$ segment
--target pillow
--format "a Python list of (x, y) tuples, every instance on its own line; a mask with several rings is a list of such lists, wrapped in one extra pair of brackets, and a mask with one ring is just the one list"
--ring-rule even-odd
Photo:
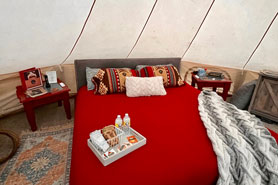
[(95, 87), (94, 83), (92, 81), (93, 76), (94, 76), (98, 73), (99, 69), (100, 68), (94, 68), (86, 67), (86, 73), (87, 85), (87, 89), (89, 90), (93, 90)]
[[(136, 70), (140, 71), (142, 68), (149, 66), (152, 66), (150, 65), (137, 65), (136, 68)], [(157, 66), (173, 66), (173, 64), (166, 64), (164, 65), (154, 65)]]
[(251, 100), (253, 93), (254, 90), (257, 82), (257, 80), (253, 80), (245, 84), (238, 89), (233, 95), (230, 103), (236, 106), (238, 109), (247, 110)]
[[(140, 71), (141, 69), (145, 67), (149, 66), (151, 65), (138, 65), (137, 64), (136, 69), (138, 72), (138, 76), (141, 76)], [(164, 65), (154, 65), (157, 66), (174, 66), (171, 64), (166, 64)]]
[(165, 87), (176, 86), (180, 86), (184, 85), (184, 82), (181, 78), (178, 71), (175, 66), (171, 66), (163, 65), (165, 66), (160, 65), (162, 66), (149, 66), (145, 67), (140, 70), (140, 75), (143, 77), (149, 77), (162, 76), (163, 78), (163, 83)]
[(103, 68), (98, 71), (98, 73), (92, 78), (92, 82), (95, 84), (96, 88), (95, 94), (105, 95), (107, 94), (114, 93), (118, 93), (125, 92), (125, 81), (126, 77), (131, 76), (137, 76), (136, 74), (136, 70), (131, 69), (127, 68)]
[(163, 80), (162, 76), (157, 76), (159, 77), (147, 77), (143, 78), (139, 77), (126, 77), (126, 95), (129, 97), (150, 96), (153, 95), (166, 95), (166, 93), (165, 89), (163, 85)]

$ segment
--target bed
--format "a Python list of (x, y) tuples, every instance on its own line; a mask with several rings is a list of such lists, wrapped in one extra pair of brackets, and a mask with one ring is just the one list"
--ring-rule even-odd
[[(180, 58), (157, 58), (155, 59), (108, 59), (76, 60), (75, 65), (78, 93), (76, 99), (76, 104), (70, 177), (70, 184), (169, 184), (200, 184), (204, 185), (215, 184), (218, 178), (217, 158), (213, 150), (211, 142), (207, 135), (206, 129), (203, 124), (200, 118), (198, 108), (198, 96), (200, 91), (187, 84), (185, 86), (174, 88), (166, 88), (167, 96), (160, 96), (129, 98), (124, 94), (112, 94), (104, 96), (96, 95), (91, 91), (88, 91), (86, 86), (85, 69), (86, 66), (95, 68), (112, 67), (126, 67), (135, 68), (136, 65), (141, 64), (155, 65), (160, 64), (167, 64), (171, 63), (179, 69), (180, 62)], [(118, 114), (124, 115), (127, 112), (131, 118), (131, 126), (136, 130), (147, 138), (147, 144), (135, 151), (107, 166), (103, 166), (87, 145), (87, 141), (90, 132), (110, 124), (114, 124), (115, 119)]]

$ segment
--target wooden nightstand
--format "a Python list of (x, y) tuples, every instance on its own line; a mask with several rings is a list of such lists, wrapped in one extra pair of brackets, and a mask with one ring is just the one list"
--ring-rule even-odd
[[(32, 131), (33, 131), (37, 130), (34, 108), (51, 103), (56, 102), (58, 102), (58, 105), (61, 106), (63, 100), (64, 106), (64, 108), (68, 119), (71, 119), (71, 112), (69, 100), (69, 93), (70, 89), (66, 86), (65, 85), (62, 89), (55, 92), (50, 92), (46, 94), (39, 96), (33, 98), (26, 95), (22, 88), (22, 86), (17, 86), (16, 89), (17, 96), (21, 104), (22, 103), (23, 104), (25, 112), (26, 112), (26, 116), (30, 125)], [(58, 84), (62, 81), (58, 80)]]
[(192, 79), (191, 86), (195, 87), (195, 84), (197, 84), (198, 89), (201, 90), (202, 90), (203, 87), (212, 87), (215, 92), (217, 88), (223, 88), (223, 93), (220, 94), (223, 98), (225, 101), (228, 95), (228, 92), (230, 88), (232, 81), (224, 78), (225, 79), (219, 80), (215, 80), (207, 79), (201, 79), (196, 75), (192, 73)]
[(275, 74), (275, 73), (267, 71), (264, 71), (260, 72), (258, 81), (256, 85), (248, 111), (251, 113), (273, 121), (278, 122), (278, 73)]

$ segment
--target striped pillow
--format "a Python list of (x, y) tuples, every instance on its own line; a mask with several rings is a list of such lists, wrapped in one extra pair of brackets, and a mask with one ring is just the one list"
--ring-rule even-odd
[(98, 71), (98, 72), (92, 79), (92, 81), (95, 85), (96, 89), (95, 94), (106, 95), (106, 94), (117, 93), (125, 92), (125, 78), (128, 77), (133, 76), (137, 76), (136, 74), (136, 70), (131, 69), (127, 68), (103, 68)]
[(180, 86), (184, 85), (184, 82), (181, 78), (178, 71), (175, 66), (170, 66), (166, 65), (164, 66), (149, 66), (145, 67), (140, 70), (140, 76), (143, 77), (150, 77), (161, 76), (163, 77), (163, 81), (164, 87), (169, 87)]

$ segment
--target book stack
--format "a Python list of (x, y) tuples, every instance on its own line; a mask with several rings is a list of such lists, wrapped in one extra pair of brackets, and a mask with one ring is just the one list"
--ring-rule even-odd
[(28, 95), (28, 96), (33, 98), (39, 96), (43, 95), (47, 93), (48, 93), (44, 87), (37, 87), (39, 88), (35, 88), (26, 90), (25, 94)]

